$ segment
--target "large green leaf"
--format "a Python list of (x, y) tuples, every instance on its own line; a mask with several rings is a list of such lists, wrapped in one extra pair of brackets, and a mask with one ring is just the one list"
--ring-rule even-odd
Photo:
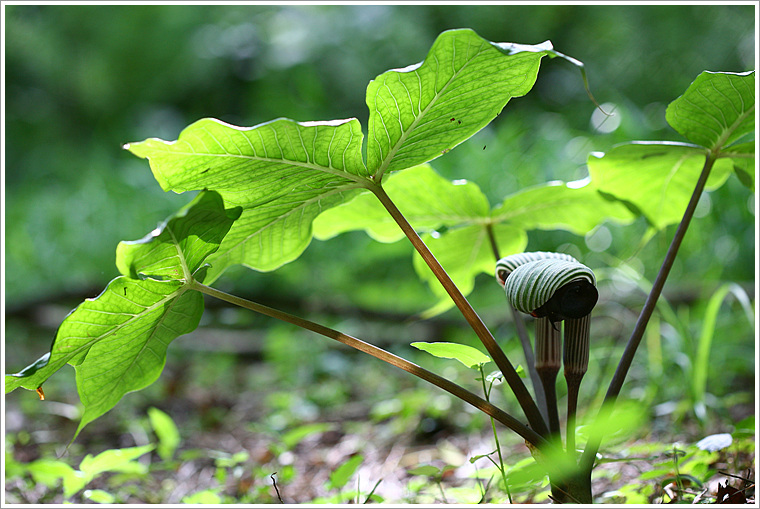
[[(450, 181), (440, 176), (427, 163), (404, 171), (391, 174), (384, 185), (389, 195), (422, 238), (465, 296), (474, 288), (475, 277), (483, 272), (492, 276), (495, 259), (488, 232), (490, 224), (501, 256), (521, 252), (527, 244), (527, 230), (562, 228), (578, 234), (585, 234), (606, 220), (624, 223), (632, 221), (635, 215), (621, 202), (603, 197), (592, 184), (580, 182), (567, 183), (552, 182), (521, 191), (507, 197), (502, 205), (491, 211), (487, 199), (475, 183), (462, 180)], [(363, 194), (348, 202), (323, 213), (314, 222), (315, 235), (322, 240), (350, 230), (364, 230), (375, 239), (385, 242), (394, 242), (404, 235), (375, 198), (369, 194)], [(449, 309), (453, 303), (419, 255), (414, 255), (414, 267), (421, 279), (428, 283), (438, 300), (437, 304), (424, 312), (422, 316), (431, 316)]]
[[(243, 211), (217, 252), (208, 259), (212, 266), (207, 273), (206, 282), (214, 281), (229, 265), (242, 264), (261, 271), (272, 270), (298, 257), (308, 245), (312, 236), (312, 221), (320, 213), (352, 198), (362, 189), (377, 185), (386, 172), (408, 168), (439, 156), (471, 136), (490, 122), (511, 98), (527, 93), (533, 86), (542, 56), (560, 56), (578, 65), (582, 64), (553, 50), (549, 42), (536, 46), (488, 42), (470, 30), (452, 30), (439, 35), (424, 63), (383, 73), (370, 83), (367, 90), (367, 103), (370, 109), (368, 155), (371, 171), (367, 170), (361, 155), (363, 135), (357, 119), (301, 123), (286, 119), (280, 119), (248, 128), (237, 127), (212, 119), (203, 119), (187, 127), (173, 143), (153, 138), (124, 146), (137, 156), (149, 159), (155, 177), (164, 189), (179, 192), (208, 188), (218, 191), (228, 206), (241, 206)], [(379, 236), (388, 235), (386, 227)]]
[(196, 328), (203, 310), (203, 299), (199, 292), (187, 292), (184, 284), (178, 281), (136, 280), (121, 276), (110, 282), (105, 291), (95, 298), (86, 300), (67, 316), (59, 328), (50, 352), (30, 367), (14, 375), (5, 375), (6, 394), (20, 386), (33, 391), (67, 363), (75, 366), (78, 392), (85, 409), (77, 433), (87, 424), (112, 408), (126, 393), (144, 388), (156, 380), (164, 366), (166, 348), (173, 339)]
[(5, 391), (9, 392), (19, 387), (34, 390), (67, 363), (75, 366), (78, 392), (85, 409), (77, 433), (87, 424), (109, 410), (128, 392), (139, 390), (153, 383), (159, 377), (165, 362), (167, 345), (177, 337), (196, 329), (203, 311), (203, 298), (199, 292), (189, 291), (192, 274), (218, 246), (240, 210), (225, 210), (219, 195), (214, 192), (203, 192), (189, 205), (170, 218), (152, 234), (139, 241), (121, 243), (118, 249), (118, 266), (123, 272), (147, 278), (141, 279), (124, 276), (116, 277), (99, 296), (86, 300), (65, 318), (57, 332), (50, 352), (20, 372), (5, 377)]
[[(487, 216), (489, 208), (488, 200), (476, 184), (463, 180), (451, 182), (435, 172), (429, 164), (423, 164), (389, 176), (383, 187), (406, 218), (418, 232), (435, 230), (443, 226), (461, 225), (480, 220)], [(405, 236), (393, 219), (380, 203), (370, 192), (359, 195), (349, 202), (326, 211), (319, 215), (314, 222), (314, 235), (319, 239), (324, 240), (344, 232), (363, 229), (371, 237), (382, 242), (396, 242)]]
[[(634, 204), (657, 229), (680, 221), (706, 160), (706, 149), (692, 145), (666, 142), (636, 142), (617, 146), (605, 154), (591, 154), (588, 160), (588, 164), (591, 180), (597, 189), (618, 199)], [(730, 159), (717, 159), (707, 183), (706, 190), (715, 189), (724, 183), (733, 168)]]
[(298, 257), (311, 240), (311, 222), (320, 212), (344, 201), (357, 189), (367, 186), (368, 176), (361, 156), (362, 134), (358, 120), (352, 119), (334, 121), (301, 123), (286, 119), (280, 119), (249, 128), (236, 127), (213, 119), (203, 119), (187, 127), (175, 142), (152, 139), (124, 146), (133, 153), (149, 160), (154, 175), (164, 189), (178, 192), (208, 188), (219, 192), (228, 206), (241, 206), (243, 211), (218, 250), (208, 261), (211, 265), (206, 282), (214, 281), (229, 265), (242, 264), (258, 270), (272, 270)]
[(666, 110), (666, 119), (671, 126), (690, 141), (704, 147), (715, 150), (726, 146), (755, 129), (755, 76), (754, 71), (736, 74), (732, 73), (705, 71), (699, 75), (682, 96), (673, 101)]
[(388, 172), (414, 166), (431, 160), (447, 152), (480, 130), (496, 117), (511, 98), (524, 95), (531, 89), (536, 79), (541, 58), (547, 55), (557, 56), (548, 41), (539, 46), (530, 46), (488, 42), (469, 29), (443, 31), (437, 38), (423, 62), (383, 73), (368, 85), (366, 99), (370, 114), (369, 120), (367, 157), (369, 170), (378, 179)]

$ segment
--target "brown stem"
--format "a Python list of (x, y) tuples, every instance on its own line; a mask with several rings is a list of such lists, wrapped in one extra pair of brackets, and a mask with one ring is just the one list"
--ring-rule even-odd
[(542, 446), (546, 444), (545, 440), (534, 431), (523, 424), (517, 419), (498, 408), (471, 392), (452, 382), (413, 363), (375, 346), (335, 330), (279, 310), (275, 309), (235, 296), (193, 281), (190, 288), (206, 294), (245, 308), (292, 324), (319, 334), (347, 345), (406, 371), (446, 391), (477, 408), (514, 431), (527, 441), (537, 446)]
[(532, 428), (540, 435), (544, 437), (548, 435), (548, 429), (539, 410), (516, 371), (496, 342), (492, 334), (437, 260), (387, 194), (379, 184), (370, 188), (399, 226), (437, 278), (479, 338), (496, 364), (515, 395)]
[[(548, 422), (548, 410), (546, 398), (541, 380), (535, 369), (533, 351), (523, 317), (514, 307), (509, 305), (511, 312), (519, 340), (520, 340), (524, 355), (527, 367), (535, 394), (538, 407), (544, 420)], [(496, 261), (501, 259), (496, 238), (491, 223), (487, 223), (485, 227), (489, 240), (490, 245)]]
[[(685, 235), (712, 168), (717, 158), (715, 153), (709, 152), (704, 166), (682, 219), (678, 226), (659, 272), (654, 282), (653, 287), (646, 300), (611, 382), (603, 403), (610, 404), (614, 403), (620, 391), (637, 349), (640, 343), (649, 320), (655, 308), (665, 283), (676, 257), (678, 250)], [(591, 470), (601, 442), (601, 437), (591, 437), (583, 453), (581, 464), (583, 468)]]

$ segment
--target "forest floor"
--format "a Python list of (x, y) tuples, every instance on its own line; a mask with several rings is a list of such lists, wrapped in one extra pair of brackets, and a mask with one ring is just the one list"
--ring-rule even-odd
[[(154, 451), (139, 458), (140, 469), (99, 473), (83, 490), (65, 499), (60, 482), (33, 476), (32, 471), (6, 471), (5, 500), (6, 504), (91, 503), (93, 493), (107, 492), (117, 504), (175, 504), (194, 500), (209, 503), (353, 503), (376, 502), (414, 504), (453, 503), (550, 503), (547, 479), (530, 469), (534, 463), (523, 441), (501, 426), (499, 437), (504, 464), (509, 471), (509, 494), (500, 485), (500, 475), (487, 455), (496, 449), (489, 419), (432, 387), (375, 360), (344, 349), (330, 348), (319, 342), (300, 347), (299, 364), (293, 356), (293, 340), (287, 328), (269, 330), (253, 350), (241, 332), (207, 328), (174, 343), (161, 379), (145, 390), (127, 396), (114, 409), (86, 427), (68, 449), (80, 412), (71, 368), (66, 368), (45, 386), (48, 399), (41, 403), (33, 392), (18, 390), (5, 397), (6, 451), (19, 466), (41, 460), (62, 461), (77, 469), (86, 454), (161, 442), (146, 416), (151, 407), (159, 408), (175, 422), (181, 441), (170, 459), (162, 458)], [(675, 421), (673, 412), (651, 412), (642, 428), (601, 448), (605, 461), (593, 471), (593, 492), (597, 503), (715, 502), (721, 484), (741, 490), (736, 501), (754, 503), (754, 487), (738, 478), (754, 480), (754, 435), (711, 454), (696, 449), (693, 444), (709, 434), (731, 431), (731, 425), (755, 414), (753, 403), (735, 404), (728, 413), (704, 426), (688, 416)], [(442, 365), (444, 373), (461, 380), (462, 374)], [(699, 485), (685, 481), (679, 474), (701, 480)], [(684, 451), (677, 462), (672, 459), (675, 448)]]

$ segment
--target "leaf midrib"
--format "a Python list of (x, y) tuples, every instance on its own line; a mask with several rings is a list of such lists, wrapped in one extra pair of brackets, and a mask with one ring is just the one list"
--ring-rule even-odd
[(266, 163), (285, 164), (299, 168), (307, 169), (342, 177), (363, 185), (366, 187), (371, 183), (367, 178), (350, 172), (350, 171), (314, 164), (309, 162), (245, 155), (238, 155), (229, 153), (221, 154), (198, 152), (168, 151), (167, 150), (163, 153), (173, 156), (198, 157), (234, 158)]

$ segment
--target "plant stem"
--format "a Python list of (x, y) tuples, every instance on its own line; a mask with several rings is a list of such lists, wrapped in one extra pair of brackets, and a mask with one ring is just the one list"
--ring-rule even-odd
[(588, 367), (590, 334), (590, 314), (578, 319), (566, 319), (564, 326), (564, 349), (563, 362), (565, 367), (564, 371), (567, 387), (567, 405), (566, 436), (567, 452), (575, 461), (576, 457), (575, 446), (575, 418), (580, 385)]
[(535, 394), (538, 407), (545, 421), (548, 421), (548, 406), (545, 391), (539, 375), (535, 367), (535, 357), (533, 351), (533, 347), (530, 341), (522, 314), (509, 304), (515, 325), (525, 358), (527, 368)]
[(548, 436), (548, 430), (545, 422), (539, 410), (516, 371), (496, 342), (493, 336), (481, 319), (419, 236), (390, 198), (382, 187), (378, 184), (370, 188), (412, 243), (414, 247), (425, 261), (477, 335), (500, 370), (515, 395), (533, 430), (543, 437)]
[[(494, 420), (492, 417), (490, 419), (496, 448), (499, 460), (499, 464), (497, 467), (500, 472), (508, 497), (509, 503), (513, 503), (507, 480), (503, 459), (497, 432)], [(486, 401), (490, 402), (490, 388), (486, 388), (485, 374), (483, 370), (482, 364), (479, 364), (480, 375)]]
[[(708, 155), (699, 178), (681, 221), (678, 226), (673, 239), (666, 254), (662, 265), (653, 284), (652, 289), (647, 298), (610, 384), (604, 400), (604, 404), (614, 404), (619, 393), (650, 318), (655, 308), (680, 246), (685, 235), (712, 168), (717, 158), (717, 154), (711, 151)], [(591, 470), (601, 442), (601, 436), (590, 439), (584, 451), (581, 462), (582, 468)]]
[(549, 430), (555, 437), (559, 438), (560, 430), (556, 391), (556, 380), (561, 364), (561, 348), (560, 333), (553, 325), (547, 317), (541, 317), (536, 320), (535, 353), (535, 367), (541, 381), (546, 398), (548, 412)]
[(230, 303), (292, 324), (338, 341), (406, 371), (444, 390), (484, 412), (514, 431), (527, 441), (538, 446), (544, 446), (547, 442), (534, 431), (523, 424), (517, 419), (473, 393), (454, 383), (413, 363), (375, 346), (330, 328), (273, 308), (268, 307), (216, 289), (202, 284), (196, 281), (192, 281), (189, 288)]
[[(544, 421), (548, 421), (548, 409), (544, 389), (534, 365), (534, 360), (533, 349), (527, 331), (523, 317), (513, 306), (509, 305), (516, 331), (522, 347), (527, 367), (535, 394), (537, 405), (543, 417)], [(490, 245), (496, 261), (500, 260), (501, 258), (496, 239), (493, 230), (493, 224), (487, 223), (485, 227), (489, 240)]]

